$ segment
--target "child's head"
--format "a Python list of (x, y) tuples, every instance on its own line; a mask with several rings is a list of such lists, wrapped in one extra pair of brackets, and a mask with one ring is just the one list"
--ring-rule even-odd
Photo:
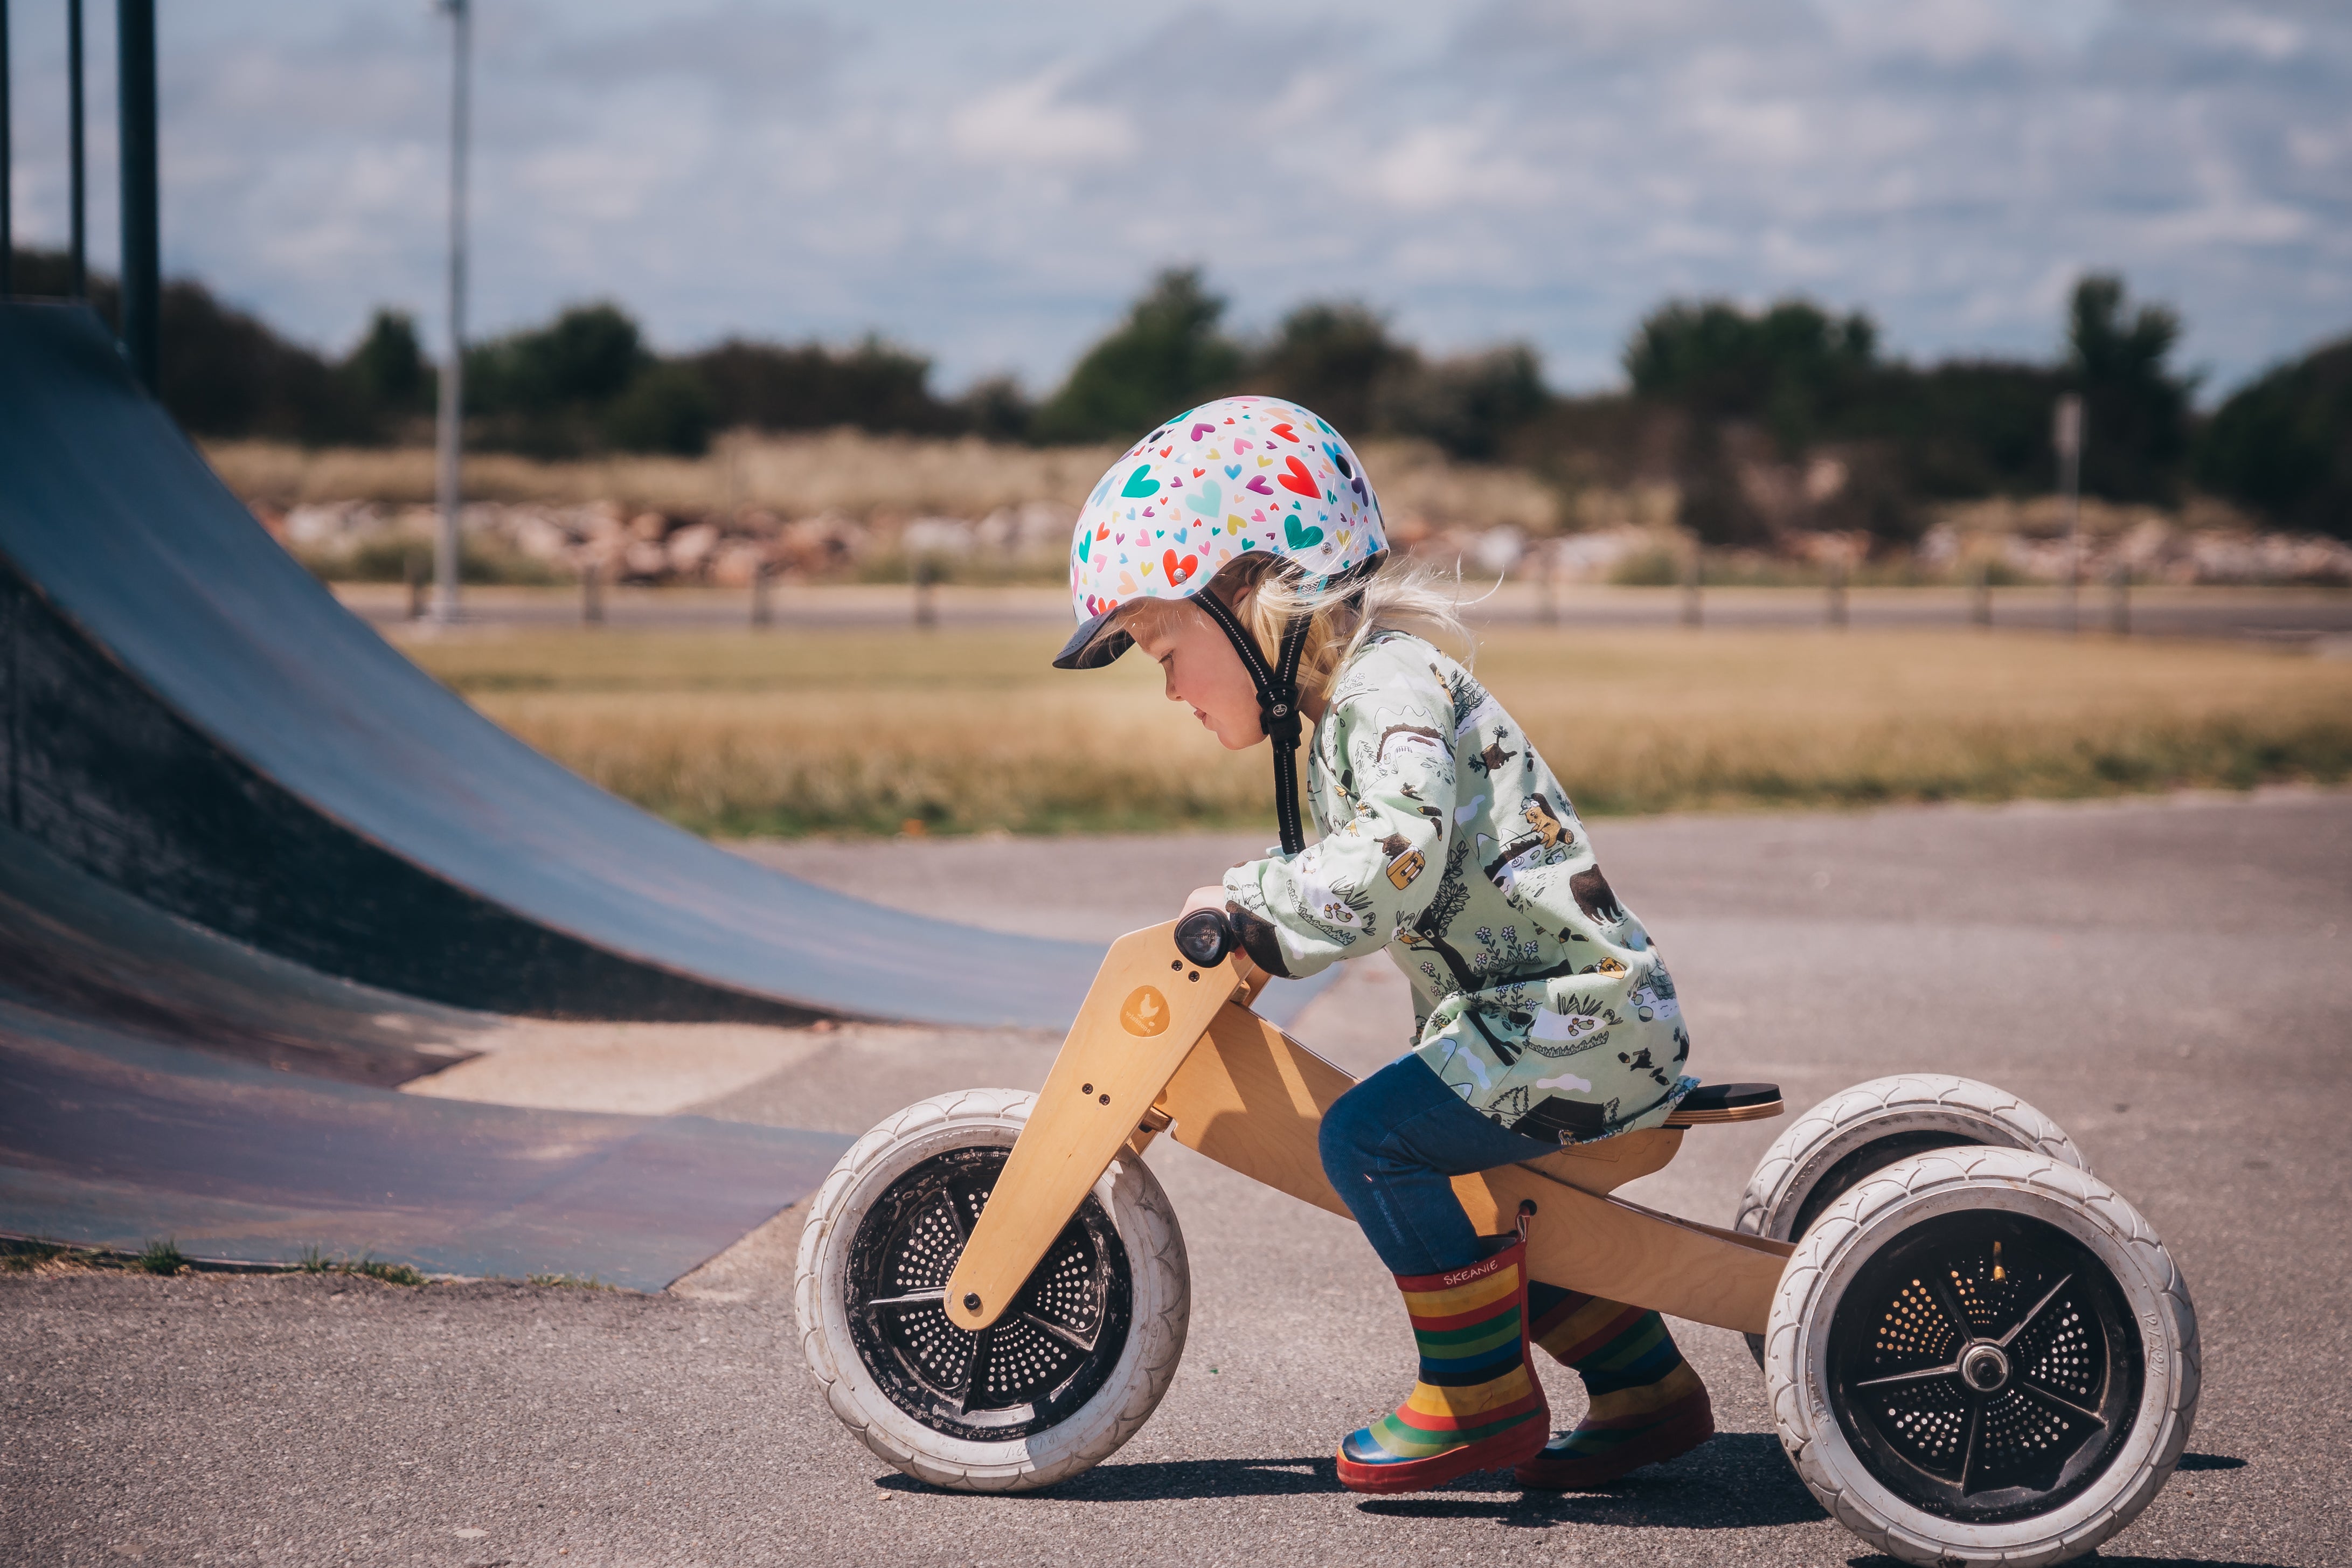
[(1061, 668), (1097, 668), (1139, 640), (1168, 669), (1169, 697), (1188, 702), (1227, 746), (1240, 748), (1265, 737), (1260, 708), (1278, 697), (1285, 631), (1297, 634), (1296, 696), (1316, 699), (1368, 632), (1392, 627), (1460, 637), (1451, 599), (1418, 571), (1390, 562), (1378, 501), (1356, 456), (1338, 432), (1304, 407), (1275, 398), (1233, 397), (1198, 406), (1155, 430), (1116, 461), (1090, 496), (1074, 533), (1070, 581), (1078, 630), (1055, 662)]
[[(1317, 589), (1305, 588), (1271, 556), (1261, 555), (1234, 561), (1205, 588), (1231, 609), (1270, 666), (1277, 658), (1283, 631), (1296, 617), (1307, 619), (1297, 675), (1300, 698), (1318, 707), (1339, 669), (1364, 638), (1377, 631), (1398, 630), (1465, 647), (1469, 638), (1457, 616), (1452, 581), (1410, 561), (1384, 557), (1365, 575)], [(1193, 598), (1137, 600), (1115, 612), (1112, 625), (1163, 668), (1168, 699), (1191, 705), (1198, 719), (1229, 749), (1244, 749), (1265, 739), (1255, 686), (1224, 630)]]

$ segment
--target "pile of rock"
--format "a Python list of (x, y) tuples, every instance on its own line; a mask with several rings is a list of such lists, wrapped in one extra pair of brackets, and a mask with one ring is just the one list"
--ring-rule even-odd
[(2013, 577), (2038, 582), (2063, 582), (2071, 569), (2086, 581), (2102, 581), (2122, 574), (2135, 582), (2176, 584), (2352, 584), (2352, 543), (2323, 537), (2263, 531), (2235, 518), (2201, 518), (2193, 511), (2179, 520), (2150, 511), (2133, 517), (2099, 520), (2103, 526), (2084, 528), (2076, 542), (2050, 527), (1980, 531), (1948, 520), (1931, 528), (1917, 546), (1919, 563), (1932, 571), (1962, 573), (1979, 563), (1996, 563)]
[[(995, 510), (977, 521), (939, 515), (907, 519), (882, 512), (862, 520), (835, 510), (792, 520), (755, 508), (691, 514), (628, 509), (612, 501), (575, 505), (478, 502), (464, 507), (460, 520), (469, 552), (535, 563), (550, 575), (576, 580), (592, 570), (607, 583), (747, 587), (759, 577), (823, 580), (851, 575), (871, 565), (923, 561), (982, 563), (993, 571), (1057, 570), (1077, 514), (1062, 502), (1033, 501)], [(404, 547), (428, 555), (439, 521), (433, 508), (350, 501), (298, 506), (281, 515), (262, 513), (263, 523), (315, 570), (331, 578), (353, 574)]]

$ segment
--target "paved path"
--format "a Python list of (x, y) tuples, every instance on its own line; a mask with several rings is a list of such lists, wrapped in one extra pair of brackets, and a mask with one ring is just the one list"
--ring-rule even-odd
[[(1185, 1224), (1195, 1287), (1191, 1347), (1160, 1413), (1109, 1465), (1046, 1495), (1002, 1500), (930, 1493), (898, 1478), (839, 1431), (801, 1369), (789, 1306), (790, 1212), (663, 1298), (496, 1283), (401, 1289), (326, 1279), (70, 1277), (0, 1281), (0, 1562), (516, 1564), (1423, 1563), (1495, 1554), (1543, 1563), (1827, 1564), (1876, 1561), (1822, 1517), (1778, 1452), (1752, 1364), (1733, 1335), (1688, 1326), (1679, 1333), (1713, 1388), (1724, 1434), (1698, 1453), (1592, 1496), (1523, 1495), (1483, 1476), (1433, 1496), (1367, 1501), (1337, 1489), (1327, 1456), (1340, 1431), (1402, 1392), (1410, 1341), (1393, 1296), (1353, 1229), (1255, 1187), (1163, 1140), (1150, 1155)], [(2014, 1089), (2059, 1120), (2164, 1236), (2192, 1282), (2205, 1334), (2207, 1384), (2189, 1467), (2099, 1562), (2324, 1565), (2352, 1561), (2341, 1500), (2352, 1479), (2352, 1331), (2341, 1303), (2352, 1266), (2345, 1131), (2352, 1117), (2352, 795), (2277, 793), (2249, 799), (1601, 822), (1595, 833), (1612, 881), (1675, 959), (1706, 1077), (1777, 1079), (1797, 1103), (1902, 1068), (1963, 1071)], [(1139, 923), (1251, 842), (1196, 839), (796, 845), (761, 850), (813, 876), (908, 902), (952, 898), (1000, 922)], [(954, 1086), (1037, 1083), (1055, 1043), (1039, 1036), (837, 1030), (780, 1071), (702, 1102), (710, 1114), (858, 1130), (904, 1101)], [(1359, 1071), (1386, 1057), (1408, 1026), (1400, 983), (1366, 964), (1313, 1005), (1298, 1032)], [(1720, 1219), (1776, 1123), (1695, 1132), (1676, 1165), (1631, 1189), (1643, 1202)], [(1123, 908), (1070, 897), (1128, 868)], [(1577, 1409), (1572, 1379), (1551, 1379), (1556, 1407)]]
[[(2131, 593), (2124, 615), (2133, 635), (2249, 640), (2343, 655), (2352, 636), (2352, 591), (2326, 588), (2148, 587)], [(1538, 584), (1513, 582), (1481, 598), (1485, 584), (1471, 584), (1469, 619), (1480, 626), (1555, 624), (1570, 630), (1675, 626), (1685, 616), (1685, 599), (1679, 589), (1576, 585), (1562, 588), (1549, 601)], [(800, 629), (903, 626), (912, 623), (916, 602), (910, 587), (878, 585), (776, 586), (769, 598), (772, 625)], [(624, 628), (716, 629), (748, 626), (752, 604), (749, 590), (642, 587), (605, 591), (601, 602), (604, 625)], [(1067, 595), (1055, 587), (947, 585), (935, 590), (933, 611), (941, 626), (1064, 626), (1070, 616)], [(1824, 626), (1830, 601), (1820, 588), (1724, 588), (1706, 589), (1701, 601), (1702, 626), (1721, 629), (1813, 629)], [(1846, 598), (1847, 624), (1856, 628), (1954, 629), (1970, 626), (1975, 604), (1964, 588), (1854, 588)], [(467, 616), (487, 627), (567, 627), (580, 624), (583, 603), (576, 588), (492, 588), (467, 589)], [(2063, 600), (2054, 586), (1997, 589), (1992, 597), (1992, 624), (1997, 629), (2051, 632), (2063, 623)], [(350, 607), (383, 629), (405, 624), (411, 600), (399, 584), (341, 584), (336, 594)], [(2115, 604), (2105, 588), (2086, 589), (2078, 603), (2078, 625), (2086, 633), (2104, 635), (2113, 624)]]

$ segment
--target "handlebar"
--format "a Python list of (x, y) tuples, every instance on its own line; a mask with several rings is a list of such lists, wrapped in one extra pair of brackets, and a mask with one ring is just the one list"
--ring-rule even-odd
[(1173, 938), (1180, 952), (1194, 964), (1205, 969), (1216, 964), (1239, 945), (1237, 934), (1223, 910), (1196, 910), (1178, 921)]

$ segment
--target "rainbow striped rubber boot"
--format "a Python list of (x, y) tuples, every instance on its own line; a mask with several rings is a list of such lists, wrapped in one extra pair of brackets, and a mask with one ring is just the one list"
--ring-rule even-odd
[(1470, 1472), (1515, 1466), (1540, 1452), (1549, 1432), (1549, 1412), (1541, 1386), (1528, 1364), (1526, 1241), (1523, 1235), (1477, 1265), (1437, 1274), (1397, 1277), (1421, 1354), (1418, 1381), (1410, 1397), (1394, 1411), (1349, 1435), (1338, 1449), (1338, 1478), (1351, 1491), (1383, 1493), (1427, 1489)]
[(1516, 1469), (1525, 1486), (1554, 1489), (1586, 1489), (1608, 1483), (1642, 1466), (1674, 1458), (1695, 1448), (1714, 1435), (1711, 1405), (1703, 1382), (1679, 1353), (1659, 1313), (1538, 1283), (1530, 1286), (1534, 1340), (1548, 1352), (1582, 1375), (1590, 1398), (1588, 1412), (1577, 1427), (1559, 1435)]

